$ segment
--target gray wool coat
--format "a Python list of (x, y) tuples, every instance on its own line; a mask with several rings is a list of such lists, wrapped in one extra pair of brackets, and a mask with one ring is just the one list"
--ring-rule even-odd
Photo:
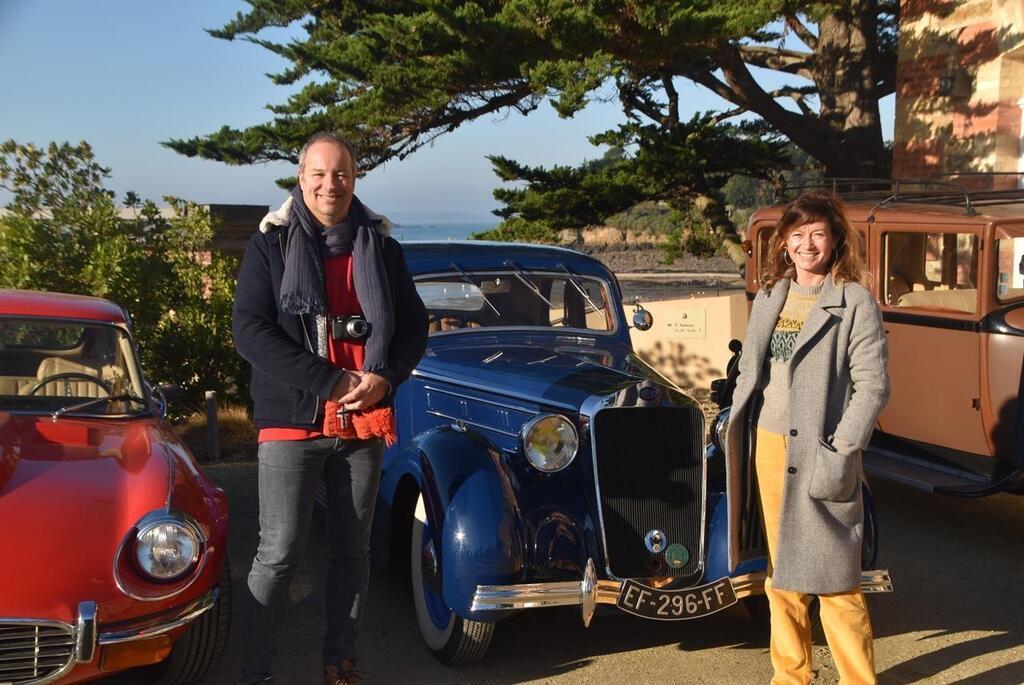
[[(812, 307), (797, 338), (790, 364), (791, 376), (786, 480), (784, 485), (772, 586), (812, 594), (843, 592), (859, 586), (863, 519), (861, 451), (869, 442), (879, 413), (888, 399), (887, 346), (880, 311), (871, 294), (858, 283), (835, 284), (828, 275), (816, 305)], [(760, 290), (752, 305), (726, 437), (727, 488), (730, 496), (729, 558), (732, 569), (743, 559), (740, 548), (741, 507), (752, 486), (750, 463), (749, 415), (759, 396), (770, 340), (790, 286), (790, 279), (782, 279), (768, 291)]]

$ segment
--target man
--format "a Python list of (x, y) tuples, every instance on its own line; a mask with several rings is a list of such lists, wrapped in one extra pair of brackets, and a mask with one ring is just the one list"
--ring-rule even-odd
[[(397, 242), (386, 235), (389, 224), (354, 197), (355, 161), (350, 145), (333, 134), (321, 133), (310, 138), (299, 154), (299, 183), (281, 209), (267, 217), (249, 243), (238, 277), (233, 314), (233, 330), (237, 351), (251, 364), (254, 416), (259, 432), (259, 505), (260, 541), (247, 582), (250, 592), (241, 680), (243, 684), (269, 682), (278, 629), (288, 597), (289, 587), (309, 526), (317, 483), (322, 477), (327, 487), (327, 533), (329, 553), (325, 598), (328, 622), (323, 647), (325, 685), (354, 684), (355, 645), (368, 584), (370, 529), (386, 437), (394, 440), (394, 418), (388, 406), (397, 386), (407, 378), (426, 349), (427, 317)], [(340, 410), (334, 427), (369, 417), (370, 437), (341, 439), (325, 434), (325, 402)]]

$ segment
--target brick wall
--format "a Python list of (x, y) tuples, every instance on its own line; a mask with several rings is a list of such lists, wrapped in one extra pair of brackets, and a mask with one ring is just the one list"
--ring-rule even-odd
[[(894, 176), (925, 177), (938, 172), (990, 171), (1021, 172), (1022, 102), (1024, 98), (1024, 0), (903, 0), (901, 7), (901, 27), (894, 144)], [(994, 179), (994, 187), (1018, 187), (1018, 177), (1005, 176)]]

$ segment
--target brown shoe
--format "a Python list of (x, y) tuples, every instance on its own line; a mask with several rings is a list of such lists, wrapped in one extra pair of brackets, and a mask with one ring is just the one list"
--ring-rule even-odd
[(357, 685), (358, 679), (362, 674), (355, 669), (355, 659), (343, 660), (340, 665), (331, 664), (325, 667), (323, 685)]

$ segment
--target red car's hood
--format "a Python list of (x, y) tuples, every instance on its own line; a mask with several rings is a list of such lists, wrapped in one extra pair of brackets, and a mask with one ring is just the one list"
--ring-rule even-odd
[(145, 513), (165, 505), (168, 493), (170, 459), (157, 421), (147, 418), (126, 420), (31, 417), (0, 413), (0, 558), (0, 616), (72, 617), (78, 601), (109, 598), (113, 590), (113, 559), (122, 538)]

